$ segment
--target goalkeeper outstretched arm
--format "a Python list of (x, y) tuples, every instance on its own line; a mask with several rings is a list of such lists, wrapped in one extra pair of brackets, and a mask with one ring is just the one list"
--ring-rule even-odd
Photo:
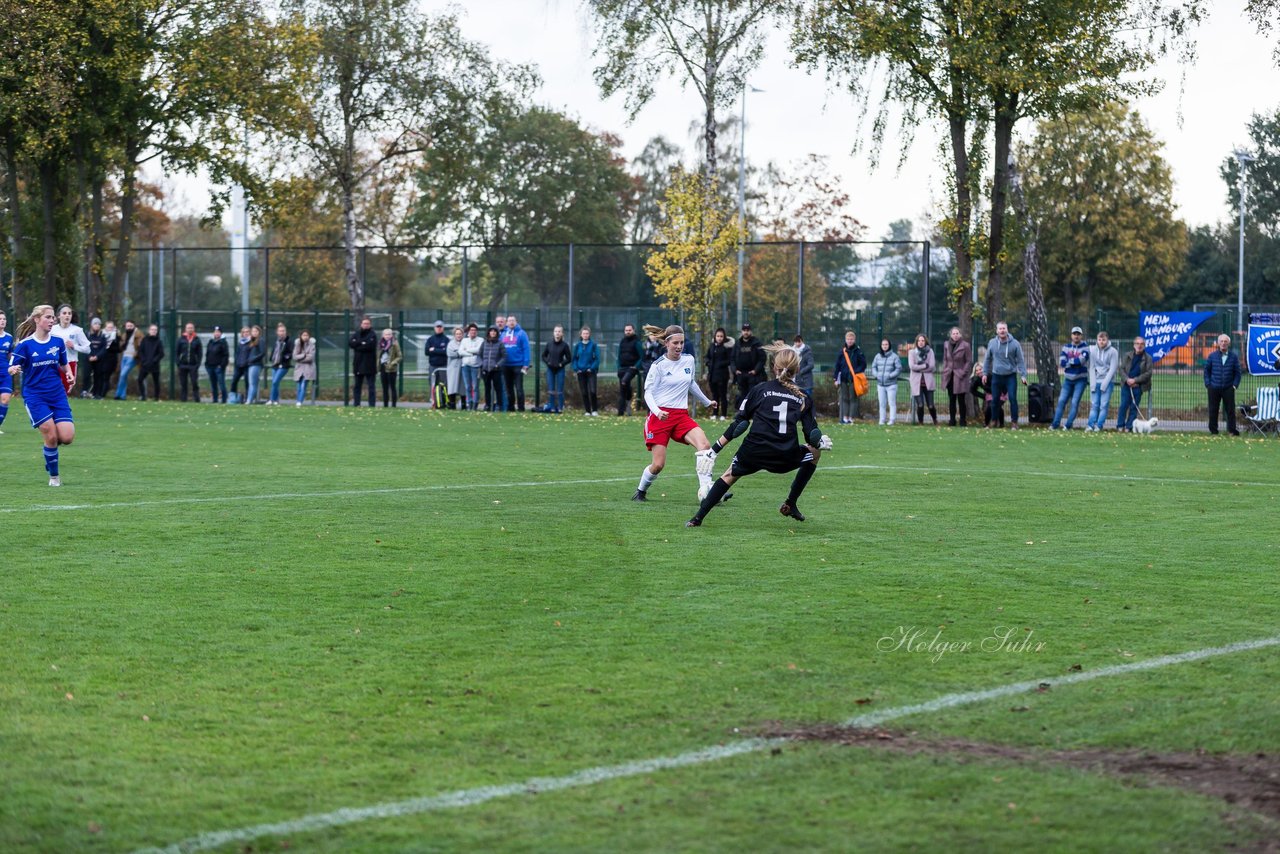
[(712, 444), (712, 450), (716, 455), (723, 450), (731, 442), (749, 429), (750, 419), (739, 410), (734, 419), (726, 429), (722, 436)]
[(829, 450), (832, 446), (832, 441), (828, 436), (824, 435), (818, 426), (811, 407), (807, 407), (801, 417), (801, 425), (809, 446), (819, 450)]

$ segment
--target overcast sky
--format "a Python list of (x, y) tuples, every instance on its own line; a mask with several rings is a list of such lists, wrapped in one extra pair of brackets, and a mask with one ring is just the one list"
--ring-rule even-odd
[[(1243, 0), (1215, 0), (1213, 13), (1199, 31), (1197, 62), (1185, 69), (1172, 59), (1162, 62), (1151, 75), (1165, 82), (1164, 92), (1135, 105), (1164, 145), (1175, 176), (1175, 197), (1181, 216), (1192, 225), (1216, 222), (1230, 216), (1218, 170), (1220, 161), (1247, 139), (1245, 125), (1254, 112), (1273, 112), (1280, 103), (1280, 72), (1272, 62), (1272, 46), (1243, 15)], [(898, 140), (887, 140), (880, 166), (873, 169), (867, 156), (850, 153), (859, 133), (858, 112), (845, 93), (831, 88), (823, 79), (790, 67), (785, 33), (778, 33), (770, 42), (764, 63), (750, 82), (765, 92), (747, 96), (747, 157), (754, 163), (794, 161), (810, 153), (827, 155), (854, 201), (854, 214), (868, 226), (868, 238), (882, 237), (890, 222), (903, 217), (922, 222), (944, 193), (938, 157), (937, 129), (921, 128), (901, 170), (897, 166)], [(620, 95), (604, 101), (593, 82), (590, 32), (580, 0), (468, 0), (463, 6), (462, 29), (469, 38), (487, 44), (495, 58), (536, 64), (545, 82), (537, 97), (542, 104), (563, 110), (593, 128), (614, 132), (624, 140), (624, 154), (633, 158), (653, 135), (662, 134), (691, 150), (690, 124), (702, 111), (696, 93), (671, 79), (632, 124), (627, 122)], [(200, 208), (204, 194), (198, 181), (180, 181), (178, 196), (182, 206)], [(451, 5), (445, 0), (423, 0), (424, 8), (441, 11)]]

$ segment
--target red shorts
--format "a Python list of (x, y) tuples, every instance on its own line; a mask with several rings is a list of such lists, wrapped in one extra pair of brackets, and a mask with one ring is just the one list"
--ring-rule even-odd
[(646, 448), (650, 449), (655, 445), (667, 446), (671, 438), (679, 442), (684, 442), (684, 438), (690, 431), (700, 426), (691, 418), (686, 409), (663, 409), (669, 416), (664, 420), (656, 417), (651, 412), (646, 419), (644, 427)]
[(70, 379), (68, 379), (67, 374), (60, 372), (60, 376), (65, 392), (69, 394), (76, 381), (78, 361), (76, 362), (69, 362), (68, 366), (70, 370)]

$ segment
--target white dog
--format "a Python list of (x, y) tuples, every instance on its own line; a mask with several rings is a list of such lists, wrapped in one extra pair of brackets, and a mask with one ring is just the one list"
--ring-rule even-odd
[(1151, 434), (1158, 425), (1158, 418), (1152, 417), (1150, 420), (1134, 419), (1132, 427), (1134, 433), (1145, 434)]

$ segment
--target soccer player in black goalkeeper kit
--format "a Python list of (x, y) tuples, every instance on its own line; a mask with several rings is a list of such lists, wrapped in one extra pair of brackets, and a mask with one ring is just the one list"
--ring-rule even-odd
[[(686, 523), (686, 527), (697, 527), (737, 479), (764, 470), (775, 473), (797, 472), (786, 500), (779, 508), (781, 513), (798, 521), (806, 519), (797, 507), (798, 499), (815, 471), (821, 450), (832, 448), (832, 442), (817, 426), (809, 399), (793, 382), (799, 366), (799, 356), (791, 347), (770, 348), (774, 355), (775, 379), (753, 387), (740, 406), (733, 422), (711, 449), (718, 453), (735, 437), (750, 429), (728, 471), (715, 481), (693, 518)], [(802, 443), (796, 433), (798, 424), (807, 440)]]

